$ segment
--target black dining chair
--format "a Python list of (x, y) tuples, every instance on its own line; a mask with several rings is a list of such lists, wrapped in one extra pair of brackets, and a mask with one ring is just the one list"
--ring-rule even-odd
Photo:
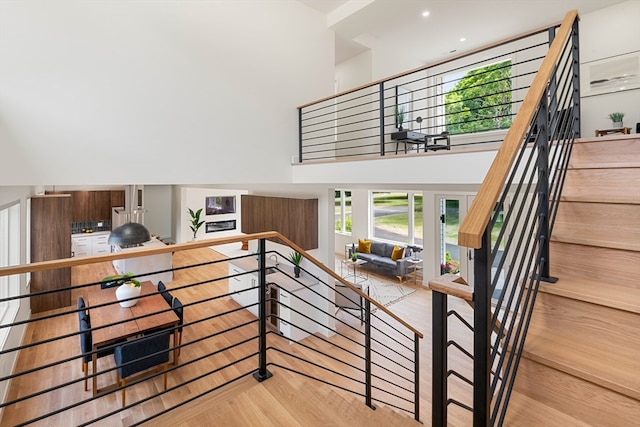
[(126, 378), (132, 375), (146, 370), (155, 367), (164, 371), (164, 390), (167, 390), (167, 371), (169, 359), (169, 331), (152, 334), (133, 340), (115, 348), (114, 357), (117, 368), (117, 382), (118, 386), (123, 386), (122, 391), (122, 407), (126, 406)]
[[(85, 391), (88, 391), (88, 366), (92, 359), (92, 341), (91, 326), (87, 318), (80, 320), (80, 344), (82, 355), (82, 371), (84, 374), (84, 387)], [(97, 353), (97, 359), (114, 353), (114, 349), (113, 345), (109, 345), (108, 347), (101, 348)]]
[(182, 341), (182, 335), (184, 320), (184, 309), (183, 305), (177, 297), (173, 299), (173, 309), (176, 315), (179, 319), (178, 326), (174, 331), (174, 347), (178, 346), (176, 355), (174, 363), (177, 364), (178, 360), (177, 360), (181, 350), (180, 346)]
[(170, 293), (166, 288), (166, 285), (161, 281), (159, 281), (157, 287), (158, 290), (161, 294), (169, 306), (172, 307), (172, 303), (173, 297)]

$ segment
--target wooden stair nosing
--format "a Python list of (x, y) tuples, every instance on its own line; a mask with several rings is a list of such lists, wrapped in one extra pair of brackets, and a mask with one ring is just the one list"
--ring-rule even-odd
[(614, 235), (608, 236), (593, 236), (584, 235), (578, 231), (576, 232), (557, 230), (554, 231), (551, 237), (551, 241), (581, 245), (617, 249), (631, 251), (640, 252), (640, 236), (635, 236), (639, 233), (630, 233), (632, 239), (638, 239), (634, 241), (626, 241), (622, 242)]

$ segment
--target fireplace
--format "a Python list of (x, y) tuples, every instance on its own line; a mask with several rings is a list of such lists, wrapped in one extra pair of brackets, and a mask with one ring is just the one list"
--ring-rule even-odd
[(206, 233), (218, 232), (222, 231), (235, 230), (236, 228), (236, 220), (223, 220), (225, 221), (220, 221), (206, 222), (205, 227)]

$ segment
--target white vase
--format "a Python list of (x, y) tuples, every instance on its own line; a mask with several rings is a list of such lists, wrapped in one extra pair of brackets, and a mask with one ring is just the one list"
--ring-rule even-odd
[(135, 287), (126, 283), (116, 288), (116, 296), (118, 300), (121, 307), (132, 307), (137, 303), (137, 299), (133, 299), (126, 301), (122, 301), (130, 298), (134, 298), (139, 296), (141, 291), (141, 287)]
[(622, 128), (623, 126), (623, 122), (621, 121), (619, 122), (613, 122), (613, 128)]

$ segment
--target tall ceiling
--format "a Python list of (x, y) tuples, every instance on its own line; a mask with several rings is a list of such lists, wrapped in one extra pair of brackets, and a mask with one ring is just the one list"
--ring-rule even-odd
[[(336, 45), (335, 60), (336, 64), (364, 52), (375, 42), (383, 42), (413, 54), (418, 61), (429, 63), (455, 53), (468, 50), (524, 32), (561, 21), (567, 12), (576, 8), (581, 15), (622, 2), (627, 0), (409, 0), (298, 0), (302, 3), (326, 15), (328, 26), (336, 33)], [(429, 11), (429, 16), (423, 17), (423, 11)]]

